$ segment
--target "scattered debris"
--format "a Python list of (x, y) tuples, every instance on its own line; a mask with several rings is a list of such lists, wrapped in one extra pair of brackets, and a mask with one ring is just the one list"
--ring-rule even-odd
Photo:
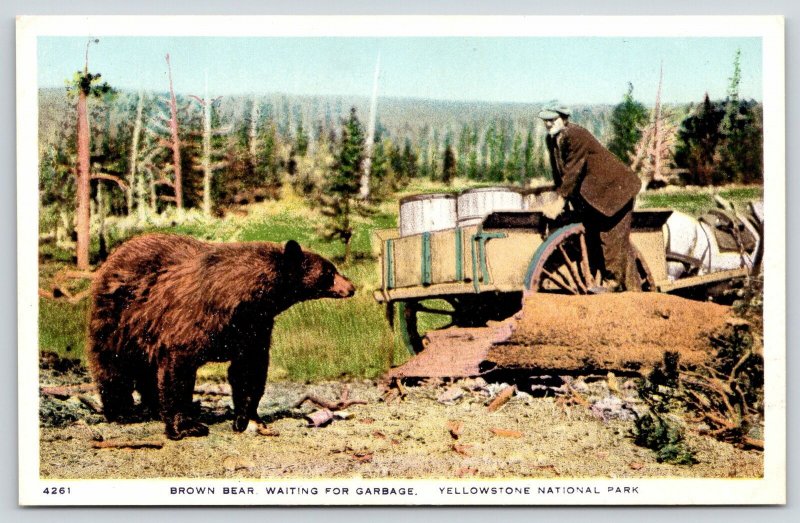
[(459, 387), (454, 386), (447, 389), (437, 397), (437, 402), (445, 404), (453, 404), (464, 395), (464, 391)]
[(475, 468), (471, 467), (462, 467), (462, 468), (458, 470), (456, 474), (459, 477), (472, 476), (476, 476), (478, 472), (479, 471)]
[(164, 447), (164, 442), (160, 440), (124, 440), (119, 439), (115, 440), (93, 441), (91, 447), (97, 449), (123, 448), (138, 449), (146, 448), (159, 449)]
[(385, 389), (380, 400), (388, 404), (394, 401), (402, 401), (407, 396), (407, 390), (402, 383), (401, 378), (396, 377), (392, 377), (391, 380), (383, 385)]
[(359, 404), (367, 404), (367, 402), (362, 400), (353, 400), (349, 399), (349, 388), (346, 384), (341, 394), (339, 402), (332, 402), (311, 394), (307, 394), (305, 395), (293, 405), (293, 408), (298, 408), (307, 401), (309, 401), (328, 411), (336, 411), (344, 409), (352, 405)]
[(334, 418), (332, 411), (326, 408), (321, 410), (316, 411), (306, 416), (306, 418), (309, 422), (309, 426), (318, 427), (316, 428), (322, 427), (326, 425), (331, 422)]
[(96, 391), (95, 385), (90, 383), (84, 383), (79, 385), (59, 386), (40, 386), (40, 394), (51, 396), (61, 400), (65, 400), (71, 397), (84, 393), (92, 393)]
[(607, 374), (607, 385), (610, 391), (617, 393), (621, 392), (620, 391), (620, 387), (617, 378), (613, 372), (609, 371)]
[(78, 400), (83, 404), (89, 408), (95, 413), (102, 414), (103, 410), (101, 406), (91, 398), (87, 396), (82, 394), (77, 396)]
[(589, 393), (589, 387), (585, 380), (581, 378), (569, 382), (569, 386), (575, 391), (581, 394), (585, 394)]
[(352, 455), (355, 460), (361, 463), (367, 463), (372, 461), (374, 454), (371, 452), (365, 451), (361, 451), (363, 452), (358, 452)]
[(605, 422), (615, 419), (629, 421), (637, 419), (636, 413), (631, 409), (629, 405), (617, 396), (607, 396), (594, 402), (589, 409), (590, 413), (595, 417)]
[(461, 455), (467, 457), (472, 456), (471, 451), (472, 445), (455, 444), (452, 446), (452, 450)]
[(260, 424), (257, 429), (257, 433), (262, 436), (272, 437), (276, 437), (280, 436), (280, 433), (272, 427), (267, 425)]
[(472, 392), (481, 391), (485, 391), (487, 387), (487, 383), (486, 380), (480, 377), (475, 378), (468, 378), (462, 381), (461, 386), (469, 391), (474, 391)]
[(63, 298), (72, 305), (76, 304), (87, 297), (91, 291), (90, 287), (79, 291), (75, 290), (76, 282), (78, 288), (82, 285), (81, 280), (94, 280), (94, 273), (86, 271), (64, 270), (59, 272), (53, 277), (51, 290), (47, 290), (39, 288), (38, 292), (39, 296), (49, 299), (59, 299)]
[(514, 394), (516, 390), (516, 386), (508, 386), (501, 391), (488, 406), (487, 409), (490, 412), (495, 412), (508, 402)]
[(571, 404), (576, 405), (580, 405), (588, 409), (590, 406), (587, 400), (575, 389), (570, 381), (565, 381), (564, 388), (566, 395), (561, 397), (563, 403), (567, 405)]
[(546, 465), (540, 465), (534, 466), (534, 468), (542, 470), (550, 470), (555, 474), (553, 475), (559, 476), (561, 475), (557, 468), (553, 465), (552, 464), (548, 464)]
[(234, 472), (238, 470), (250, 470), (256, 467), (255, 466), (254, 463), (238, 456), (227, 456), (223, 461), (223, 466), (227, 472)]
[(230, 385), (226, 383), (200, 383), (195, 386), (194, 392), (198, 394), (209, 395), (230, 396), (232, 394)]
[(509, 429), (495, 428), (491, 428), (490, 430), (494, 435), (502, 437), (515, 438), (520, 438), (524, 435), (519, 431)]
[(458, 440), (463, 430), (463, 423), (459, 421), (449, 421), (447, 425), (448, 425), (448, 429), (450, 434), (452, 438)]

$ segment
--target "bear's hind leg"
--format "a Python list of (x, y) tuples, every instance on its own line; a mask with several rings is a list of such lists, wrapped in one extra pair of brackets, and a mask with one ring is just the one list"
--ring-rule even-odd
[(190, 414), (192, 407), (193, 393), (195, 384), (197, 367), (190, 357), (168, 354), (158, 366), (158, 387), (161, 417), (165, 424), (165, 433), (169, 439), (178, 440), (187, 437), (200, 437), (208, 435), (209, 431), (207, 426), (190, 418)]
[(145, 419), (158, 419), (160, 415), (160, 405), (158, 389), (158, 371), (157, 366), (143, 361), (137, 368), (136, 377), (136, 384), (135, 386), (141, 397), (141, 403), (142, 413)]
[(128, 420), (133, 415), (133, 381), (126, 371), (126, 363), (116, 353), (106, 352), (98, 354), (92, 363), (94, 377), (101, 399), (105, 418), (110, 422), (119, 422)]

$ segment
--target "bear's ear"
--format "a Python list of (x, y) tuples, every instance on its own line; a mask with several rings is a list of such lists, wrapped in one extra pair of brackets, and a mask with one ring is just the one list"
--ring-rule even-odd
[(290, 240), (285, 244), (284, 251), (284, 257), (283, 261), (285, 270), (293, 271), (299, 271), (300, 266), (302, 265), (304, 254), (299, 244), (294, 240)]

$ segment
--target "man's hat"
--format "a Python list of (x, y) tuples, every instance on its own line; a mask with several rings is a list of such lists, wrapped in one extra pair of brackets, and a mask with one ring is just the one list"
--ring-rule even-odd
[(541, 111), (539, 112), (538, 117), (544, 120), (554, 120), (560, 116), (565, 117), (569, 117), (571, 114), (571, 110), (564, 106), (559, 106), (557, 107), (546, 107)]

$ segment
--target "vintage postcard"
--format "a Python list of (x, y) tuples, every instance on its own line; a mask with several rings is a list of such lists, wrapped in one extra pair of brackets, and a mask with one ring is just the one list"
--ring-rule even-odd
[(524, 505), (783, 504), (786, 498), (785, 389), (784, 30), (782, 17), (286, 16), (244, 17), (73, 17), (20, 17), (17, 22), (20, 505)]

